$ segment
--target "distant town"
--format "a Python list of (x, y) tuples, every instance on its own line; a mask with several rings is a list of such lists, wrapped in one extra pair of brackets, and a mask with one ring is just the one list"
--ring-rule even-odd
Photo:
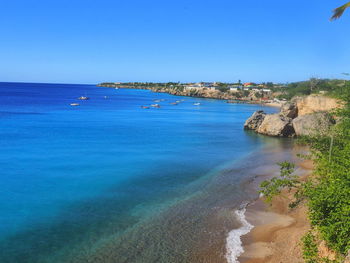
[(258, 84), (253, 82), (242, 83), (240, 82), (234, 83), (212, 82), (185, 83), (177, 83), (173, 82), (163, 83), (141, 82), (129, 82), (125, 83), (119, 82), (106, 82), (99, 84), (99, 86), (112, 87), (122, 86), (126, 88), (147, 87), (156, 87), (154, 86), (162, 87), (177, 88), (189, 90), (194, 89), (218, 90), (222, 92), (233, 91), (233, 92), (243, 90), (247, 91), (252, 90), (258, 92), (272, 92), (272, 88), (280, 88), (286, 86), (283, 84), (278, 84), (270, 82)]
[(248, 103), (255, 103), (274, 104), (279, 105), (297, 95), (308, 95), (314, 93), (318, 93), (323, 94), (331, 92), (335, 89), (345, 85), (349, 81), (342, 79), (324, 79), (310, 78), (309, 80), (290, 83), (281, 83), (265, 82), (261, 83), (247, 82), (243, 82), (240, 80), (235, 83), (211, 82), (184, 83), (176, 82), (159, 83), (147, 82), (106, 82), (98, 84), (97, 86), (113, 88), (147, 89), (156, 92), (162, 92), (176, 95), (197, 97), (223, 99), (230, 103), (237, 103), (241, 102)]
[(107, 82), (99, 84), (99, 86), (114, 88), (148, 89), (157, 92), (164, 92), (176, 95), (221, 99), (225, 99), (229, 102), (244, 102), (255, 103), (259, 102), (268, 103), (276, 102), (278, 100), (273, 93), (279, 88), (283, 88), (283, 85), (270, 82), (257, 84), (258, 83), (249, 82), (243, 83), (239, 81), (236, 83), (210, 82), (186, 83), (173, 82), (163, 83), (137, 82), (129, 82), (125, 83), (119, 82)]

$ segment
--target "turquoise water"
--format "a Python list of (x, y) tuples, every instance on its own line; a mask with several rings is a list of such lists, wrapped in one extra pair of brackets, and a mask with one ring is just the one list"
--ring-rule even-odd
[[(0, 181), (0, 262), (176, 262), (187, 262), (193, 253), (191, 249), (197, 246), (211, 210), (230, 202), (232, 206), (237, 205), (244, 197), (238, 184), (250, 175), (231, 172), (241, 165), (240, 161), (262, 148), (267, 142), (263, 137), (243, 131), (243, 122), (256, 110), (261, 109), (274, 113), (275, 109), (256, 105), (228, 104), (223, 101), (174, 96), (142, 90), (112, 89), (87, 85), (8, 83), (0, 83)], [(152, 104), (155, 99), (162, 99), (161, 108), (143, 109), (139, 106)], [(77, 101), (76, 97), (88, 95), (91, 100)], [(185, 100), (175, 106), (169, 103), (177, 100)], [(68, 104), (79, 101), (81, 106), (73, 107)], [(224, 173), (231, 181), (220, 181)], [(193, 102), (200, 102), (201, 106), (194, 106)], [(213, 196), (213, 189), (221, 195)]]

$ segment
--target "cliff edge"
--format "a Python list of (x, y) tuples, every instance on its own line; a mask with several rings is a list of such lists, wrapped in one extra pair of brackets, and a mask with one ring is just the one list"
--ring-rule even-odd
[(341, 105), (340, 101), (335, 99), (319, 95), (310, 95), (303, 97), (296, 97), (282, 106), (280, 112), (276, 114), (267, 114), (262, 111), (257, 111), (244, 123), (244, 129), (256, 131), (258, 133), (271, 136), (282, 137), (307, 136), (319, 134), (325, 134), (335, 122), (335, 121), (331, 114), (331, 111), (342, 106)]

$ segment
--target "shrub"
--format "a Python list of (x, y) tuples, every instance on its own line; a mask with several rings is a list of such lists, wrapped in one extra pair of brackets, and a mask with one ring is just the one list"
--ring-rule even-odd
[(305, 262), (306, 263), (317, 263), (319, 262), (318, 255), (318, 249), (315, 236), (313, 235), (312, 231), (310, 231), (302, 237), (302, 248), (303, 258)]
[(297, 176), (293, 174), (295, 165), (293, 164), (285, 161), (277, 164), (280, 166), (280, 173), (279, 177), (273, 177), (272, 179), (263, 181), (260, 186), (261, 188), (260, 193), (264, 195), (266, 203), (267, 202), (271, 202), (274, 196), (280, 194), (282, 189), (287, 188), (290, 190), (295, 187), (299, 184)]

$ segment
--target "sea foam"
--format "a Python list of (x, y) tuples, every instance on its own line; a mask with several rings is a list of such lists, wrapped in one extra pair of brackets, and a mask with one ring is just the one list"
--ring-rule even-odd
[(239, 263), (238, 258), (244, 251), (242, 244), (241, 237), (242, 236), (250, 232), (251, 230), (254, 226), (249, 223), (246, 219), (245, 214), (246, 210), (246, 206), (238, 210), (234, 211), (234, 213), (238, 220), (241, 222), (242, 226), (229, 232), (226, 242), (226, 252), (227, 250), (226, 258), (228, 263)]

